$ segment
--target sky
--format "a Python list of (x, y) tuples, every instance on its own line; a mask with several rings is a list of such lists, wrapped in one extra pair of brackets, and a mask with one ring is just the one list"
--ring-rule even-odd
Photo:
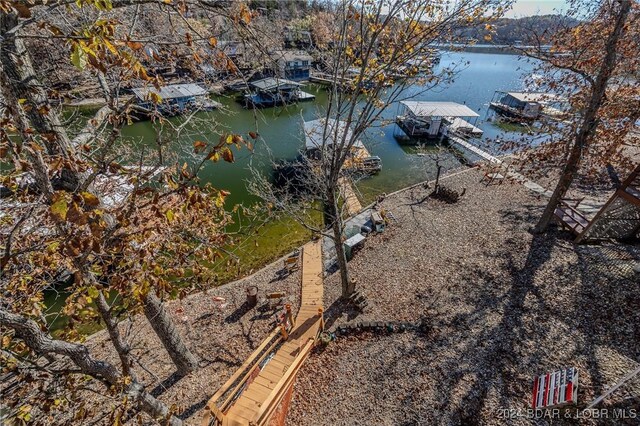
[(513, 18), (516, 17), (551, 14), (559, 13), (566, 9), (566, 2), (563, 0), (516, 0), (513, 8), (504, 16)]

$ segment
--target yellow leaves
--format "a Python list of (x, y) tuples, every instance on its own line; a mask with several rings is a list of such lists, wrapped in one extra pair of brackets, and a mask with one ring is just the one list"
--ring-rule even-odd
[(67, 215), (68, 209), (68, 205), (67, 201), (61, 193), (57, 193), (54, 198), (58, 197), (50, 207), (50, 212), (52, 216), (55, 220), (61, 221), (65, 221)]
[(98, 298), (99, 294), (99, 290), (95, 287), (92, 286), (87, 289), (87, 292), (88, 296), (94, 299)]
[(118, 51), (115, 47), (109, 40), (105, 39), (104, 38), (103, 43), (111, 53), (115, 56), (119, 56), (119, 52)]
[(485, 41), (491, 41), (492, 39), (492, 38), (491, 34), (485, 34), (487, 35), (483, 35), (485, 36), (483, 37)]
[(150, 91), (148, 95), (149, 100), (155, 104), (159, 104), (162, 102), (162, 98), (158, 93), (151, 91)]
[(19, 408), (17, 412), (16, 417), (26, 423), (32, 421), (32, 416), (31, 414), (32, 406), (28, 404), (27, 405), (23, 405)]
[(209, 43), (212, 48), (216, 48), (218, 43), (218, 40), (214, 37), (210, 37), (209, 39)]
[(83, 192), (80, 194), (85, 204), (86, 205), (90, 207), (96, 207), (100, 205), (100, 202), (97, 196), (89, 192)]
[(172, 209), (168, 209), (165, 213), (166, 218), (169, 223), (173, 222), (175, 218), (175, 214)]
[(353, 49), (349, 46), (347, 46), (345, 50), (345, 53), (347, 57), (353, 57), (354, 55)]
[(189, 179), (191, 176), (188, 170), (188, 164), (185, 162), (182, 167), (180, 171), (182, 177), (186, 179)]
[(220, 158), (220, 154), (217, 151), (213, 151), (209, 154), (208, 159), (214, 162), (218, 162)]
[(109, 11), (113, 8), (111, 0), (75, 0), (75, 3), (78, 8), (82, 8), (85, 5), (90, 5), (101, 11)]
[(113, 8), (111, 0), (96, 0), (95, 2), (94, 0), (94, 5), (98, 10), (109, 11)]
[(71, 56), (71, 62), (77, 69), (84, 70), (88, 61), (86, 52), (82, 48), (79, 43), (74, 43), (72, 47)]
[(221, 208), (224, 206), (225, 199), (220, 192), (219, 192), (215, 199), (215, 203), (216, 207)]

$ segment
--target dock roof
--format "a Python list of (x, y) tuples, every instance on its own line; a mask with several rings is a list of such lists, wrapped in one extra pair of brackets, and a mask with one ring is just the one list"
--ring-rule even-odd
[(270, 77), (248, 83), (253, 87), (260, 90), (265, 90), (267, 91), (280, 88), (287, 88), (298, 87), (302, 86), (301, 84), (290, 80)]
[[(306, 146), (306, 150), (315, 149), (320, 149), (323, 145), (323, 135), (326, 119), (321, 119), (305, 122), (304, 123), (304, 127)], [(352, 136), (352, 131), (347, 125), (345, 121), (339, 121), (335, 119), (329, 119), (327, 126), (327, 131), (324, 145), (327, 146), (333, 145), (337, 137), (339, 144), (346, 130), (346, 140), (349, 141)], [(362, 142), (358, 140), (354, 143), (353, 147), (363, 147)]]
[(154, 87), (150, 86), (138, 88), (133, 88), (132, 90), (136, 97), (141, 100), (148, 100), (150, 92), (160, 96), (164, 100), (179, 98), (199, 96), (207, 95), (208, 91), (196, 84), (190, 83), (188, 84), (183, 84), (169, 85), (161, 87), (159, 91)]
[(305, 51), (299, 50), (277, 50), (279, 51), (274, 51), (271, 55), (272, 58), (276, 60), (283, 60), (287, 62), (296, 61), (313, 61), (313, 57)]
[(460, 104), (453, 102), (421, 101), (403, 101), (399, 102), (406, 107), (413, 115), (422, 117), (427, 116), (450, 117), (479, 117), (479, 114), (478, 114), (465, 105)]
[(556, 100), (557, 96), (553, 94), (549, 93), (535, 92), (505, 92), (510, 96), (521, 102), (541, 102), (545, 101)]

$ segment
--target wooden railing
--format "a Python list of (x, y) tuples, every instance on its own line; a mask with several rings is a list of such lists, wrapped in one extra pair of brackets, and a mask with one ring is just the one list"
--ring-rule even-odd
[(314, 339), (309, 339), (300, 350), (291, 366), (287, 370), (261, 406), (259, 411), (254, 420), (250, 424), (261, 425), (265, 425), (269, 420), (278, 407), (285, 394), (292, 385), (298, 372), (307, 356), (314, 345)]
[[(268, 337), (264, 339), (260, 346), (255, 350), (225, 383), (209, 400), (207, 404), (207, 410), (210, 415), (205, 415), (202, 422), (202, 426), (209, 426), (213, 416), (216, 420), (216, 423), (222, 424), (223, 417), (223, 413), (227, 410), (242, 388), (262, 361), (270, 354), (283, 339), (279, 328), (276, 328)], [(223, 403), (218, 404), (218, 401), (224, 397)]]

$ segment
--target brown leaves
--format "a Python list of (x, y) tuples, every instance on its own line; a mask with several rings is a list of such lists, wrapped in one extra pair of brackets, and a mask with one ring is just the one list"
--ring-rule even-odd
[(17, 2), (13, 2), (12, 5), (13, 9), (15, 9), (17, 13), (20, 18), (24, 18), (26, 19), (31, 18), (32, 14), (30, 9), (26, 4)]
[(133, 41), (127, 41), (126, 44), (129, 48), (135, 51), (137, 51), (143, 48), (143, 47), (142, 43)]
[(207, 145), (205, 142), (198, 140), (193, 143), (194, 151), (197, 154), (204, 152), (204, 151), (207, 147)]
[(222, 157), (226, 162), (233, 163), (234, 161), (234, 156), (232, 151), (228, 148), (224, 148), (221, 153)]
[(84, 225), (88, 223), (88, 218), (81, 208), (76, 202), (72, 202), (70, 206), (68, 207), (66, 217), (66, 221), (74, 224), (80, 226)]
[(240, 17), (240, 21), (246, 25), (250, 24), (252, 17), (251, 11), (249, 9), (245, 4), (242, 4), (241, 7), (240, 14), (239, 19)]
[(212, 48), (216, 48), (218, 43), (218, 40), (214, 37), (210, 37), (209, 39), (209, 43)]

